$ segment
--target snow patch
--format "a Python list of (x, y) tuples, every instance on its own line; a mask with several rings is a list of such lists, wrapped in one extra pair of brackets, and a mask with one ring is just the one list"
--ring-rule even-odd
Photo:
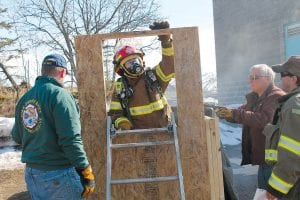
[(227, 122), (224, 120), (220, 120), (219, 122), (219, 126), (221, 134), (221, 140), (223, 145), (236, 145), (241, 143), (242, 129), (242, 128), (240, 125), (234, 124)]
[(7, 147), (5, 148), (1, 148), (0, 151), (0, 170), (6, 169), (7, 170), (15, 169), (17, 168), (21, 168), (25, 166), (25, 164), (20, 162), (21, 158), (21, 151), (14, 149), (16, 148), (11, 147)]
[(17, 145), (12, 139), (11, 134), (12, 133), (10, 133), (13, 127), (15, 120), (14, 118), (10, 118), (0, 117), (0, 147), (14, 146)]
[(15, 119), (14, 118), (10, 118), (0, 117), (0, 137), (8, 137), (10, 136), (10, 132), (12, 129), (13, 125), (15, 121)]

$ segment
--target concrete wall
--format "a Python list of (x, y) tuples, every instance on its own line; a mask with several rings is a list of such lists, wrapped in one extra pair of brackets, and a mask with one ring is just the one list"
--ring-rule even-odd
[(249, 92), (248, 79), (249, 68), (255, 64), (264, 63), (270, 65), (285, 62), (284, 29), (286, 25), (295, 22), (300, 22), (300, 1), (296, 0), (250, 0), (213, 0), (215, 38), (216, 58), (218, 89), (218, 96), (219, 104), (225, 105), (244, 102), (244, 95)]

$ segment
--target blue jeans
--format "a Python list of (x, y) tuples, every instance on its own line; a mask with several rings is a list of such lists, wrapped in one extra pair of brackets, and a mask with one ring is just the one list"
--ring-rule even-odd
[(263, 165), (259, 165), (258, 172), (258, 188), (266, 190), (268, 182), (269, 177), (271, 176), (272, 170), (272, 166), (270, 166), (266, 164), (261, 164)]
[(28, 190), (31, 196), (32, 200), (56, 200), (60, 199), (77, 200), (82, 199), (81, 194), (83, 190), (80, 180), (80, 178), (76, 171), (74, 167), (64, 169), (49, 171), (45, 171), (37, 170), (32, 168), (26, 167), (25, 174), (25, 179)]

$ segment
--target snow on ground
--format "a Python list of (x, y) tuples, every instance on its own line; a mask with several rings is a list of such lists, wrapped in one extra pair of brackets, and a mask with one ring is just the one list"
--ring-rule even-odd
[[(21, 156), (21, 151), (17, 150), (13, 147), (12, 146), (16, 144), (11, 140), (7, 141), (1, 141), (0, 144), (0, 170), (3, 169), (13, 169), (18, 167), (23, 166), (23, 165), (20, 160)], [(220, 120), (219, 126), (220, 128), (221, 136), (221, 140), (223, 145), (236, 145), (240, 143), (241, 143), (241, 127), (238, 125), (226, 122), (225, 120)], [(0, 117), (0, 137), (6, 136), (4, 137), (10, 136), (10, 131), (12, 128), (14, 122), (14, 118), (6, 118)]]
[[(228, 122), (225, 120), (220, 119), (219, 122), (219, 126), (221, 134), (221, 140), (223, 145), (236, 145), (241, 143), (242, 129), (241, 131), (242, 127), (240, 124), (237, 124)], [(231, 105), (227, 105), (224, 107), (233, 108), (237, 108), (241, 106), (241, 104), (229, 104)]]
[(14, 118), (10, 118), (0, 117), (0, 137), (5, 137), (10, 136), (10, 132), (14, 123), (15, 119)]
[(14, 118), (10, 118), (0, 117), (0, 170), (5, 169), (14, 169), (22, 166), (25, 164), (22, 164), (20, 160), (21, 156), (21, 151), (13, 147), (13, 146), (17, 144), (13, 142), (11, 138), (10, 132), (13, 126), (15, 120)]
[(234, 124), (227, 122), (224, 120), (220, 120), (219, 122), (219, 126), (221, 134), (221, 140), (223, 145), (236, 145), (241, 143), (241, 126), (236, 124)]
[(0, 148), (0, 170), (7, 169), (14, 169), (19, 168), (23, 166), (25, 165), (20, 161), (21, 159), (21, 151), (14, 149), (16, 148), (10, 147)]

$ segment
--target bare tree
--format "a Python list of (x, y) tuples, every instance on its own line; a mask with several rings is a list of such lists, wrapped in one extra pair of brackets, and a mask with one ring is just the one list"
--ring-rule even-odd
[[(10, 38), (1, 36), (0, 39), (0, 53), (2, 53), (4, 48), (10, 45), (14, 42), (14, 40)], [(9, 23), (4, 21), (0, 21), (0, 29), (5, 29), (7, 30), (11, 28), (13, 26)], [(7, 12), (7, 9), (0, 8), (0, 15), (2, 15)]]
[(211, 97), (212, 98), (216, 98), (217, 92), (217, 84), (216, 75), (213, 73), (204, 73), (202, 77), (202, 83), (203, 93), (205, 98)]
[[(19, 39), (17, 38), (12, 38), (0, 36), (0, 72), (2, 73), (1, 80), (2, 81), (7, 80), (12, 84), (13, 88), (17, 93), (17, 98), (18, 100), (19, 92), (19, 88), (13, 76), (10, 72), (9, 69), (10, 67), (5, 65), (5, 61), (6, 62), (16, 57), (17, 56), (13, 54), (19, 50), (11, 48), (10, 47)], [(0, 20), (0, 29), (8, 30), (12, 28), (12, 24), (8, 22)], [(7, 13), (7, 9), (0, 8), (0, 15), (2, 16)], [(3, 31), (2, 35), (9, 35), (9, 33), (4, 33)]]
[(46, 45), (52, 49), (61, 51), (66, 57), (70, 63), (72, 74), (76, 74), (76, 65), (74, 55), (75, 54), (74, 37), (78, 35), (88, 35), (100, 33), (138, 30), (146, 26), (155, 20), (159, 19), (158, 11), (159, 7), (155, 0), (37, 0), (17, 0), (18, 12), (14, 13), (18, 23), (18, 27), (22, 30), (28, 32), (31, 40), (31, 44), (38, 45)]

